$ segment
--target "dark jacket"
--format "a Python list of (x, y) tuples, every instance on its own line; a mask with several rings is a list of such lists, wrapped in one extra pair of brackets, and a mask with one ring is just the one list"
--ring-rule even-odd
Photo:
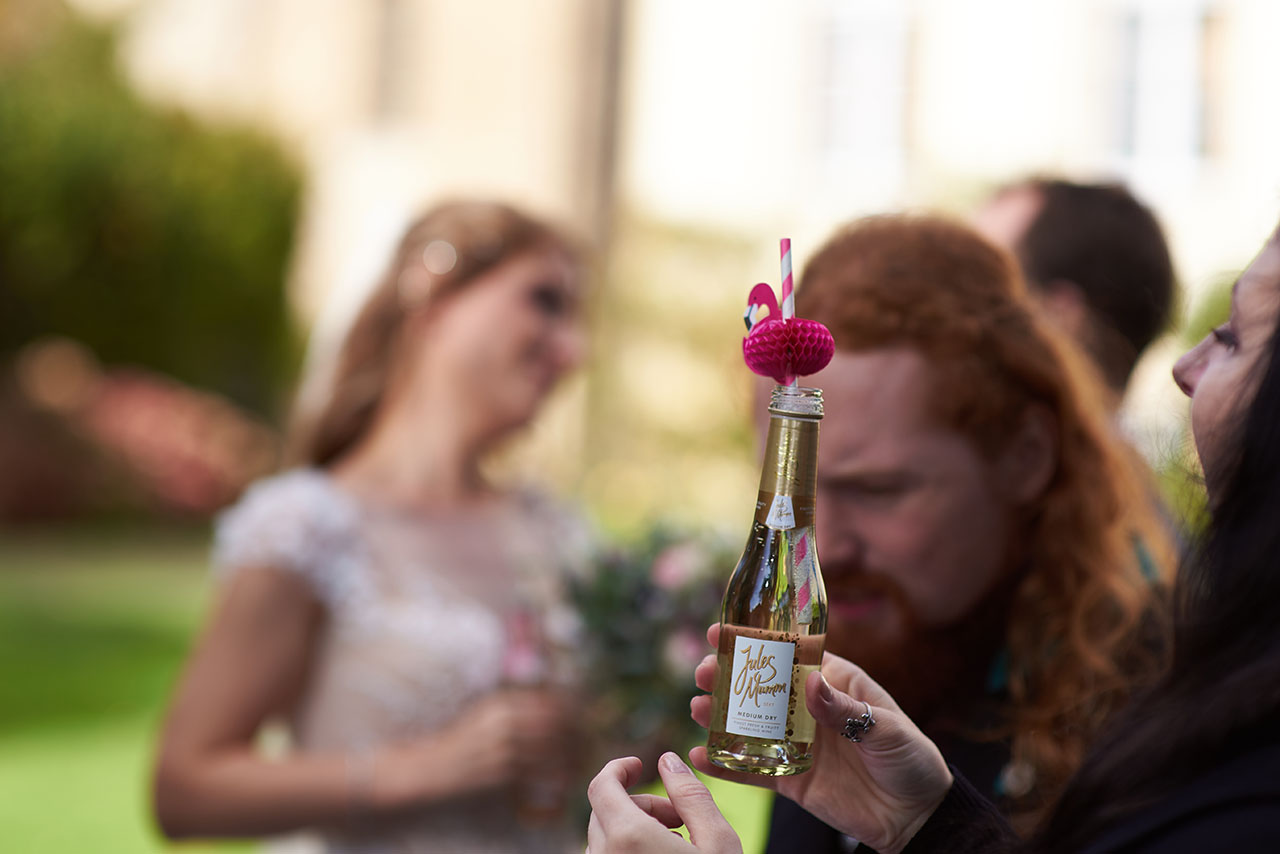
[[(1272, 732), (1269, 741), (1216, 765), (1212, 770), (1145, 809), (1135, 813), (1100, 834), (1080, 854), (1204, 854), (1209, 851), (1230, 854), (1271, 854), (1280, 850), (1280, 742)], [(904, 854), (987, 854), (1015, 849), (1016, 840), (998, 810), (959, 775), (946, 800), (907, 847)]]

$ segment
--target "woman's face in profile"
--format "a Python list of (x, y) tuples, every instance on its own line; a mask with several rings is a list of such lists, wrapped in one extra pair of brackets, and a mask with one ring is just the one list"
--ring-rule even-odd
[(1176, 383), (1191, 399), (1191, 429), (1210, 493), (1214, 493), (1221, 468), (1227, 461), (1232, 429), (1250, 403), (1258, 377), (1255, 368), (1269, 351), (1280, 305), (1280, 238), (1272, 238), (1235, 284), (1232, 295), (1230, 316), (1226, 322), (1212, 331), (1176, 363), (1173, 373)]
[(444, 300), (423, 332), (420, 368), (436, 387), (446, 388), (480, 434), (504, 433), (527, 424), (559, 380), (581, 364), (585, 351), (585, 336), (581, 321), (581, 285), (579, 269), (561, 249), (549, 246), (532, 248), (508, 258)]

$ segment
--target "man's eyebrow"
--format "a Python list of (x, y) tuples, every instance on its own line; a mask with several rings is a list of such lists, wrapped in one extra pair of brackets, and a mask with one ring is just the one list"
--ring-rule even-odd
[(887, 480), (894, 479), (909, 480), (915, 478), (916, 474), (904, 467), (895, 467), (893, 468), (859, 469), (853, 470), (839, 470), (819, 472), (818, 480), (829, 483), (841, 483), (846, 482), (853, 483), (878, 480)]

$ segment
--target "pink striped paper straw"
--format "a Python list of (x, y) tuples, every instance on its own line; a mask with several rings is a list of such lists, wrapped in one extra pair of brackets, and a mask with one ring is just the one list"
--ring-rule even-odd
[[(781, 288), (782, 301), (781, 306), (782, 319), (784, 323), (794, 317), (794, 287), (792, 271), (792, 264), (791, 241), (788, 237), (780, 240), (781, 270), (782, 277)], [(798, 387), (798, 377), (792, 376), (788, 386), (793, 388)]]
[(793, 287), (791, 241), (787, 238), (782, 238), (780, 243), (782, 282), (781, 287), (782, 302), (781, 307), (782, 318), (784, 321), (794, 317), (794, 302)]

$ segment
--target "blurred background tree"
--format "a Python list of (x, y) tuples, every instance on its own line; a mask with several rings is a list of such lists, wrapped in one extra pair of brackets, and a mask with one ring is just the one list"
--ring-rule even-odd
[(7, 3), (2, 10), (6, 25), (0, 37), (0, 236), (0, 360), (8, 363), (25, 344), (52, 334), (82, 342), (103, 364), (140, 366), (221, 394), (259, 414), (275, 416), (295, 370), (299, 348), (291, 324), (284, 284), (299, 204), (301, 175), (276, 144), (256, 132), (202, 126), (183, 114), (144, 103), (130, 88), (116, 66), (114, 30), (70, 14), (57, 3)]
[(118, 67), (116, 27), (90, 21), (49, 0), (0, 0), (0, 242), (0, 463), (7, 475), (0, 489), (0, 520), (67, 519), (122, 511), (203, 516), (235, 497), (246, 482), (274, 465), (276, 438), (269, 425), (278, 419), (302, 353), (286, 293), (286, 273), (294, 241), (302, 183), (301, 172), (276, 142), (259, 132), (203, 124), (180, 112), (152, 105), (139, 97)]

